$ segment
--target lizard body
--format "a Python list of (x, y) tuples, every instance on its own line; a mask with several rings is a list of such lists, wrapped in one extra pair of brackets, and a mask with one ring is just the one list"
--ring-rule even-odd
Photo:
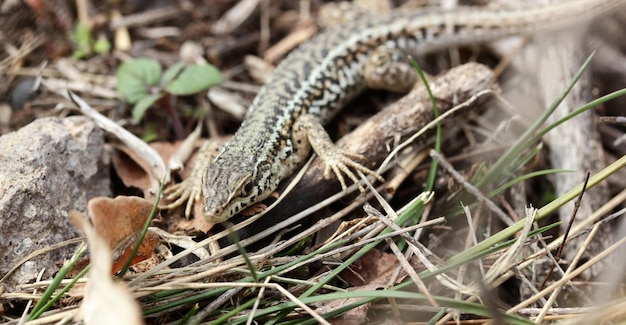
[(345, 190), (344, 175), (357, 182), (351, 168), (379, 177), (356, 161), (360, 155), (344, 152), (333, 146), (321, 125), (326, 123), (348, 102), (368, 87), (407, 92), (416, 80), (415, 72), (408, 63), (407, 54), (421, 55), (450, 47), (478, 43), (515, 35), (523, 35), (570, 26), (624, 5), (625, 0), (570, 0), (535, 8), (513, 9), (492, 9), (473, 7), (462, 7), (454, 10), (426, 9), (411, 11), (398, 11), (378, 16), (367, 15), (321, 33), (292, 52), (278, 65), (274, 73), (256, 96), (240, 128), (212, 162), (202, 165), (202, 181), (195, 179), (195, 187), (187, 197), (196, 201), (201, 186), (204, 218), (210, 222), (222, 222), (249, 206), (266, 198), (277, 188), (280, 181), (290, 175), (302, 165), (308, 156), (311, 147), (327, 164), (327, 174), (334, 171)]

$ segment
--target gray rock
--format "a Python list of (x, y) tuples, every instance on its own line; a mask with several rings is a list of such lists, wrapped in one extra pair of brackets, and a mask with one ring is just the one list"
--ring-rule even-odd
[[(4, 276), (18, 261), (35, 251), (81, 235), (69, 221), (69, 212), (75, 210), (86, 212), (87, 203), (90, 198), (98, 196), (111, 196), (108, 160), (104, 154), (103, 132), (90, 120), (84, 117), (76, 116), (67, 118), (46, 118), (37, 120), (17, 131), (0, 137), (0, 277)], [(10, 286), (27, 282), (35, 278), (38, 272), (45, 268), (44, 279), (54, 275), (63, 261), (70, 258), (77, 245), (66, 245), (30, 259), (12, 274), (6, 283)]]

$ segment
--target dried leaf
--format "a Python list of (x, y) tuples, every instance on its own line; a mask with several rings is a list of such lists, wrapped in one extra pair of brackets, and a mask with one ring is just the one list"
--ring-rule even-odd
[[(335, 317), (330, 320), (331, 324), (338, 325), (350, 325), (367, 324), (367, 313), (372, 303), (367, 303), (349, 310)], [(325, 314), (336, 310), (359, 301), (363, 298), (347, 298), (345, 299), (338, 299), (327, 301), (317, 304), (319, 306), (315, 310), (316, 313), (321, 314)], [(364, 287), (351, 288), (350, 291), (367, 290), (374, 290), (379, 289), (377, 285), (362, 286)]]
[[(114, 199), (103, 197), (91, 199), (88, 204), (88, 209), (97, 232), (106, 242), (109, 248), (113, 250), (113, 257), (114, 261), (111, 269), (113, 273), (118, 272), (123, 266), (130, 255), (138, 239), (152, 208), (152, 204), (144, 199), (137, 197), (118, 196)], [(135, 264), (148, 258), (151, 256), (159, 241), (158, 236), (149, 230), (142, 242), (137, 254), (133, 259), (131, 264)]]
[(70, 216), (75, 226), (86, 234), (89, 244), (91, 255), (91, 267), (89, 273), (89, 285), (84, 299), (81, 305), (77, 320), (83, 320), (85, 324), (91, 325), (108, 324), (144, 324), (141, 312), (139, 306), (123, 283), (113, 281), (109, 272), (112, 266), (111, 251), (105, 240), (97, 234), (94, 228), (85, 217), (78, 213), (71, 213)]
[(394, 269), (398, 262), (396, 257), (392, 254), (384, 253), (377, 249), (373, 249), (353, 263), (349, 269), (347, 269), (341, 273), (341, 278), (345, 280), (353, 286), (361, 286), (369, 284), (377, 284), (386, 285), (389, 279), (390, 274)]
[[(125, 186), (138, 188), (143, 191), (145, 197), (154, 197), (150, 191), (153, 187), (152, 181), (157, 178), (151, 174), (153, 170), (151, 165), (134, 152), (125, 146), (117, 146), (112, 156), (112, 162), (117, 174), (123, 182)], [(171, 156), (175, 153), (180, 143), (155, 142), (150, 144), (150, 147), (155, 150), (164, 161), (168, 161)]]
[(194, 217), (192, 221), (192, 225), (194, 230), (203, 232), (204, 233), (208, 233), (215, 225), (214, 223), (210, 223), (205, 220), (202, 216), (203, 216), (202, 211), (202, 205), (197, 203), (194, 207), (194, 215), (197, 217)]
[[(353, 287), (349, 288), (349, 291), (369, 290), (368, 291), (380, 289), (386, 286), (398, 262), (396, 257), (392, 254), (385, 253), (376, 249), (372, 249), (340, 274), (341, 278), (350, 283)], [(332, 319), (330, 323), (344, 325), (359, 324), (363, 324), (367, 322), (367, 313), (371, 304), (368, 303), (352, 309)], [(361, 298), (351, 298), (327, 301), (317, 304), (316, 312), (320, 314), (328, 313), (361, 300)]]

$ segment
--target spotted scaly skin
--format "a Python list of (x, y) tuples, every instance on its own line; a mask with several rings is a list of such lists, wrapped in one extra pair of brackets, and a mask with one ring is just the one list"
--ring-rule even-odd
[[(350, 100), (363, 91), (368, 83), (364, 72), (372, 55), (383, 50), (398, 50), (405, 54), (420, 55), (449, 47), (478, 43), (514, 35), (522, 35), (569, 26), (609, 11), (624, 4), (625, 0), (576, 0), (558, 2), (544, 7), (509, 10), (496, 10), (473, 7), (444, 11), (438, 9), (398, 12), (376, 17), (367, 16), (322, 33), (295, 50), (278, 65), (274, 73), (255, 98), (241, 126), (214, 161), (205, 166), (202, 182), (203, 212), (207, 222), (222, 222), (249, 206), (266, 198), (276, 189), (280, 181), (290, 175), (302, 165), (309, 153), (307, 138), (294, 135), (294, 127), (302, 117), (307, 116), (322, 124), (327, 122)], [(323, 158), (326, 152), (315, 152)], [(309, 135), (309, 140), (317, 139)], [(334, 164), (330, 158), (327, 163)]]

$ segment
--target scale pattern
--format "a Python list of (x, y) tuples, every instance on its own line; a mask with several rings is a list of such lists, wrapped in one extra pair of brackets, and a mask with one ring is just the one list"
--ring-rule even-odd
[(322, 33), (295, 50), (281, 62), (268, 82), (261, 88), (240, 128), (214, 161), (206, 166), (202, 182), (204, 213), (207, 220), (217, 222), (223, 221), (250, 205), (267, 197), (277, 188), (279, 181), (292, 174), (302, 163), (292, 133), (294, 124), (302, 114), (311, 114), (322, 124), (327, 122), (349, 101), (365, 89), (364, 67), (372, 53), (381, 48), (397, 49), (413, 55), (420, 55), (449, 47), (477, 43), (514, 35), (523, 35), (570, 26), (614, 9), (624, 4), (626, 0), (575, 0), (571, 1), (560, 1), (544, 7), (507, 10), (500, 10), (472, 7), (445, 11), (437, 9), (397, 12), (376, 17), (364, 16), (354, 21)]

